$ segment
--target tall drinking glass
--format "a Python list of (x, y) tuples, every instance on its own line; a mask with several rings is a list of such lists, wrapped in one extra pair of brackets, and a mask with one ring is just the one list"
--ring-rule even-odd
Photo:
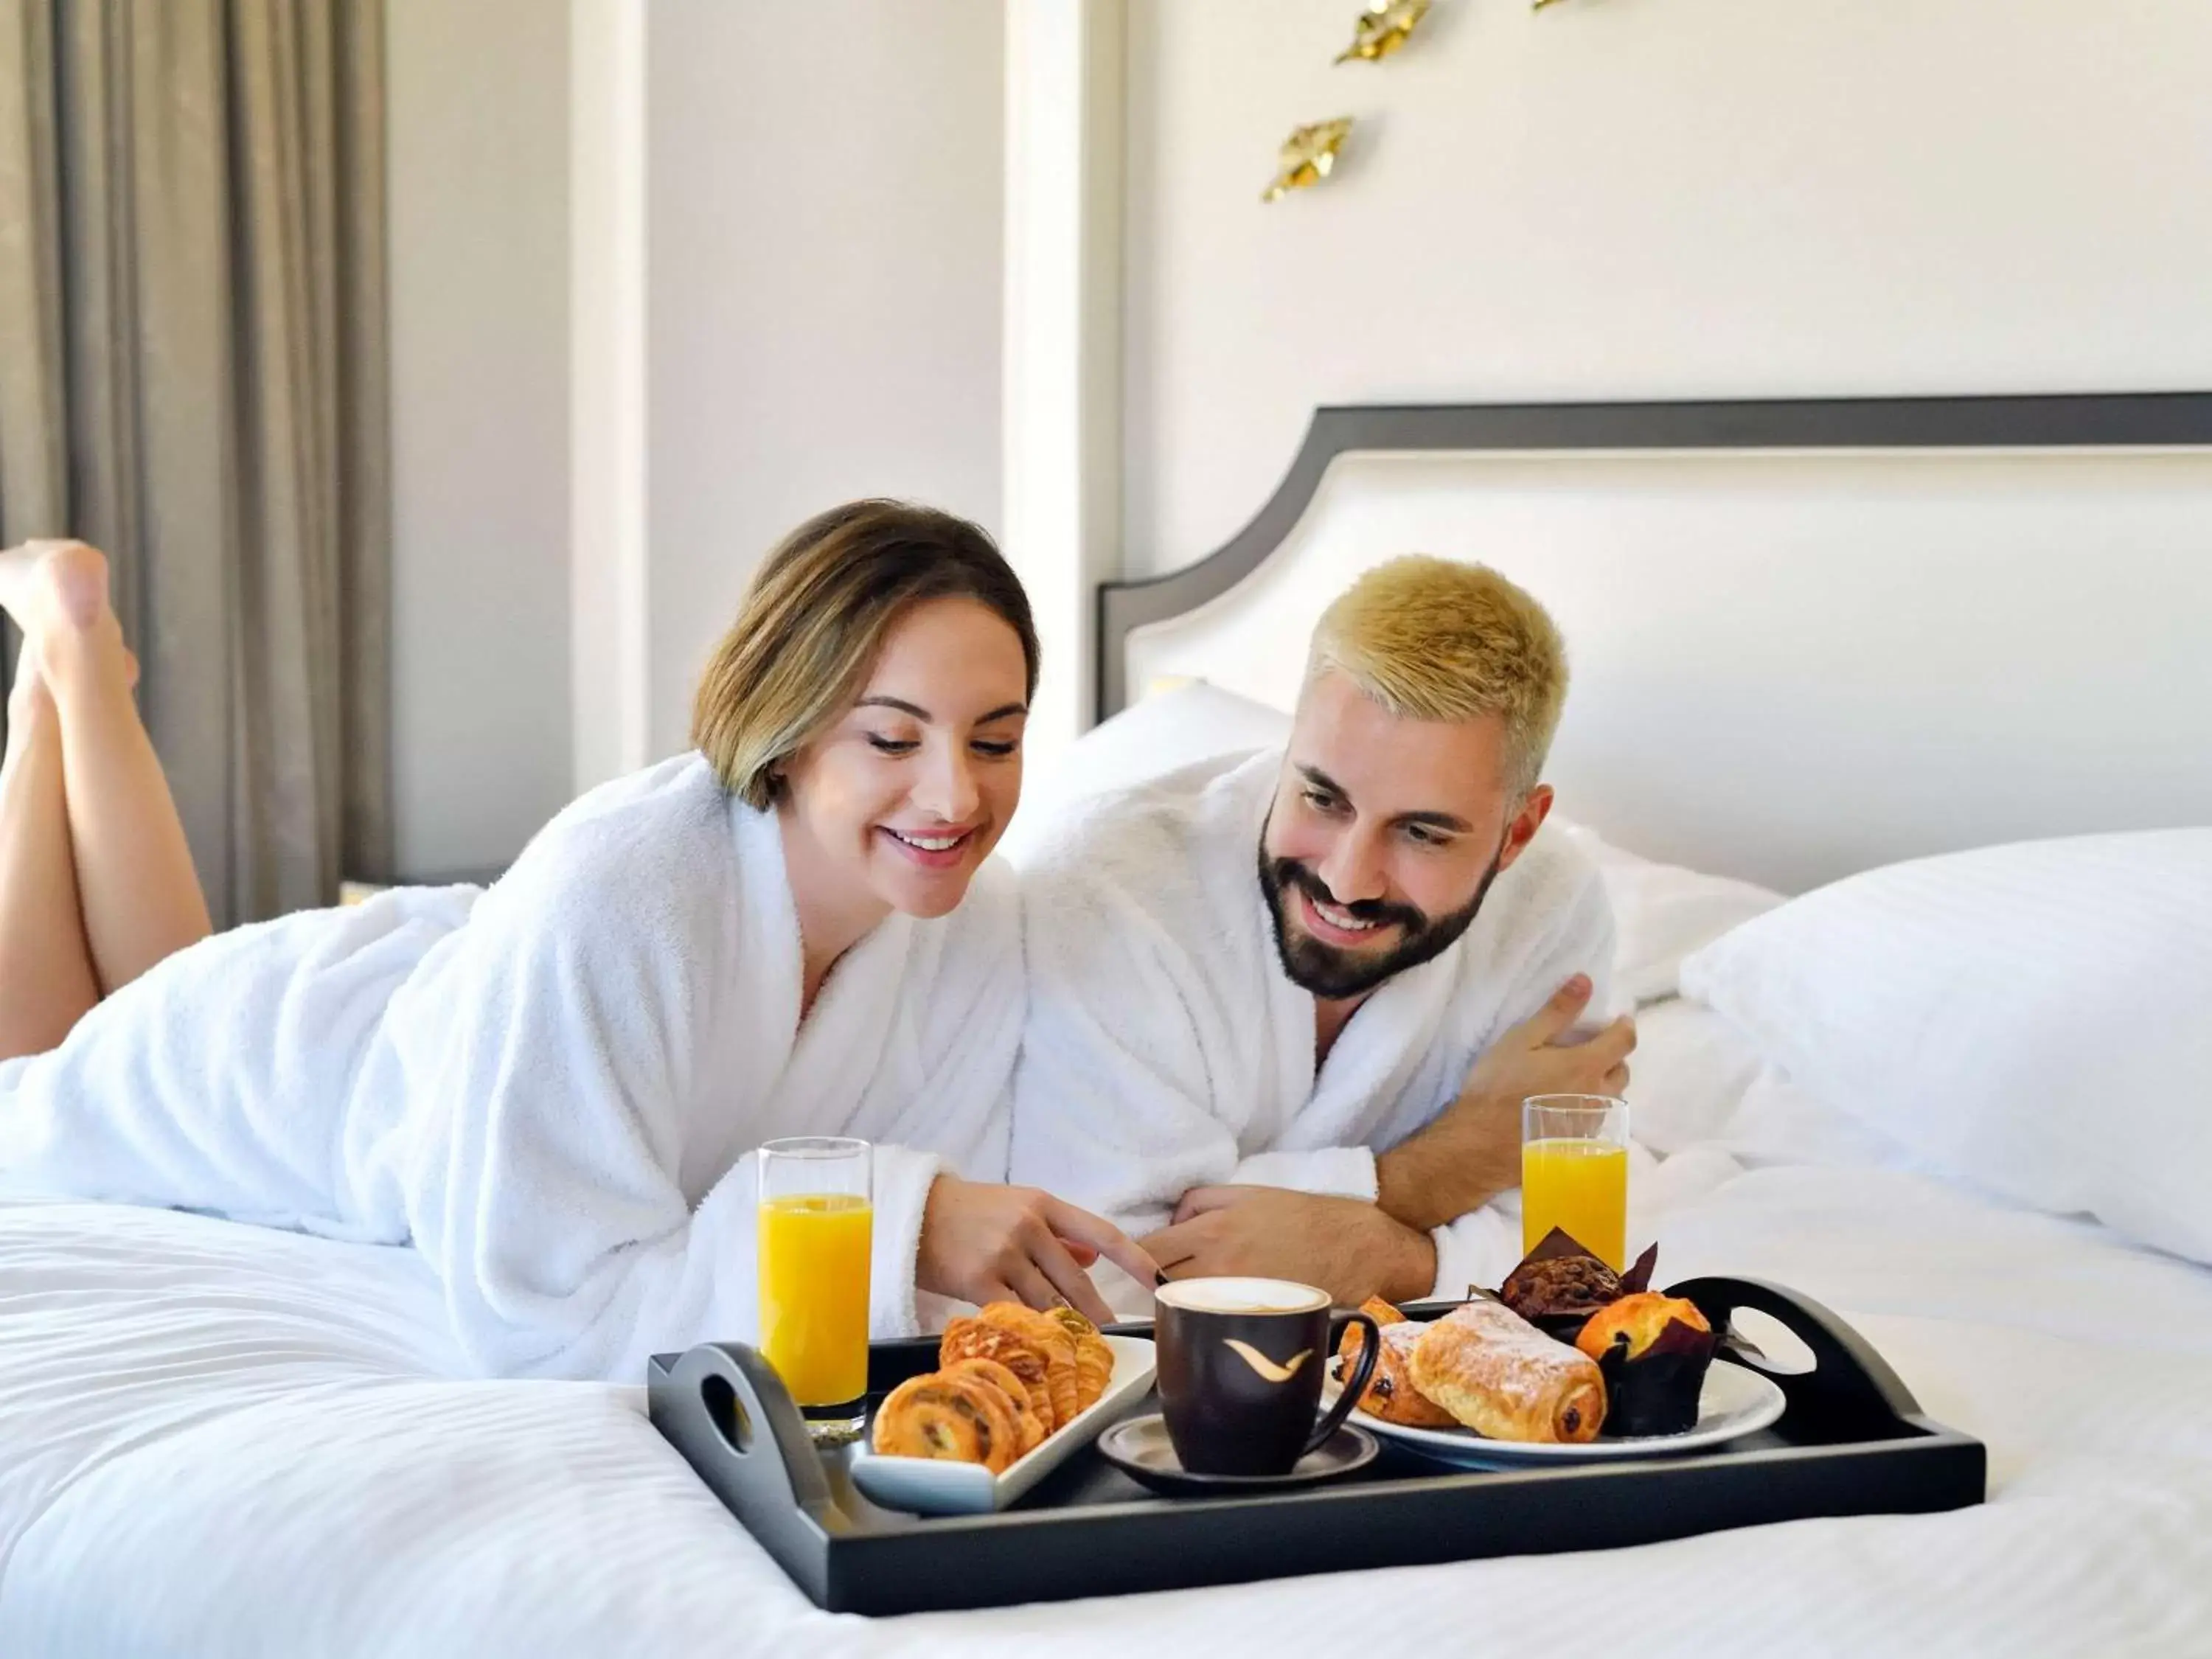
[(1615, 1097), (1594, 1096), (1552, 1095), (1529, 1097), (1523, 1102), (1522, 1142), (1523, 1251), (1525, 1255), (1557, 1226), (1618, 1272), (1625, 1269), (1629, 1123), (1628, 1104)]
[(769, 1141), (758, 1152), (758, 1270), (761, 1351), (782, 1380), (817, 1442), (837, 1443), (857, 1437), (863, 1425), (867, 1373), (872, 1226), (871, 1146), (864, 1140), (840, 1138), (801, 1138)]

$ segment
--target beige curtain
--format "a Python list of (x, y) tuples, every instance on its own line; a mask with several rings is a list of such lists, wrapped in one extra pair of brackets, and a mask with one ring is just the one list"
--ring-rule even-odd
[(248, 920), (333, 900), (340, 877), (383, 878), (390, 867), (388, 509), (383, 168), (382, 0), (0, 0), (0, 542), (68, 533), (110, 553), (119, 612), (143, 665), (141, 699), (218, 921)]

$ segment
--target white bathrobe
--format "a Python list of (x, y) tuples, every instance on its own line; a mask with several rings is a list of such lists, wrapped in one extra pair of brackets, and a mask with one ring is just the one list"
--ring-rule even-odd
[[(1564, 837), (1542, 832), (1495, 882), (1468, 933), (1433, 960), (1389, 979), (1359, 1006), (1316, 1073), (1315, 1000), (1284, 975), (1257, 870), (1259, 841), (1284, 756), (1280, 750), (1202, 763), (1148, 785), (1079, 803), (1041, 837), (1022, 868), (1030, 1001), (1015, 1089), (1012, 1177), (1108, 1214), (1139, 1236), (1164, 1224), (1187, 1189), (1220, 1182), (1268, 1185), (1374, 1200), (1376, 1154), (1408, 1138), (1456, 1098), (1476, 1058), (1508, 1028), (1529, 1017), (1577, 971), (1593, 976), (1592, 1009), (1607, 1007), (1613, 926), (1596, 867)], [(1463, 1296), (1469, 1283), (1492, 1284), (1520, 1256), (1517, 1221), (1488, 1206), (1436, 1231), (1437, 1296)], [(1118, 1304), (1132, 1296), (1125, 1275), (1109, 1284)]]
[(57, 1051), (0, 1066), (0, 1182), (9, 1188), (192, 1209), (352, 1238), (414, 1244), (440, 1273), (463, 1352), (490, 1373), (636, 1379), (651, 1352), (756, 1333), (756, 1146), (775, 1136), (846, 1133), (874, 1142), (873, 1328), (879, 1336), (915, 1329), (915, 1257), (926, 1194), (940, 1167), (1003, 1179), (1007, 1096), (1023, 1010), (1018, 905), (1009, 871), (988, 866), (957, 911), (930, 922), (893, 915), (844, 955), (801, 1025), (801, 946), (776, 818), (730, 796), (695, 753), (595, 789), (557, 816), (494, 887), (398, 890), (353, 909), (307, 913), (223, 933), (174, 956), (90, 1012)]

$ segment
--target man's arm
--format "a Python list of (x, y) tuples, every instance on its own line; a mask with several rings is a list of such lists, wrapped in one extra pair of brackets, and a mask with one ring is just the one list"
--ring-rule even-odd
[(1195, 1189), (1184, 1196), (1172, 1224), (1139, 1242), (1170, 1278), (1251, 1276), (1284, 1279), (1325, 1288), (1340, 1304), (1354, 1305), (1376, 1294), (1395, 1302), (1427, 1297), (1438, 1275), (1438, 1253), (1435, 1240), (1384, 1213), (1377, 1206), (1360, 1200), (1262, 1186), (1222, 1185)]
[(1592, 980), (1584, 973), (1570, 978), (1532, 1018), (1510, 1029), (1478, 1058), (1458, 1098), (1421, 1130), (1376, 1158), (1377, 1206), (1389, 1215), (1423, 1232), (1447, 1224), (1520, 1182), (1521, 1102), (1539, 1094), (1621, 1094), (1628, 1082), (1627, 1057), (1637, 1042), (1633, 1018), (1623, 1015), (1584, 1042), (1564, 1040), (1592, 997)]
[(1532, 1018), (1510, 1030), (1478, 1060), (1459, 1098), (1426, 1127), (1375, 1160), (1379, 1195), (1373, 1204), (1269, 1186), (1221, 1183), (1184, 1194), (1170, 1225), (1139, 1241), (1170, 1277), (1249, 1275), (1283, 1278), (1327, 1288), (1338, 1301), (1352, 1304), (1376, 1293), (1393, 1302), (1425, 1297), (1448, 1288), (1438, 1283), (1443, 1263), (1490, 1255), (1480, 1238), (1456, 1238), (1455, 1230), (1482, 1232), (1475, 1212), (1491, 1197), (1519, 1183), (1521, 1100), (1541, 1093), (1619, 1093), (1627, 1082), (1626, 1054), (1635, 1045), (1633, 1023), (1624, 1016), (1583, 1043), (1561, 1042), (1592, 996), (1591, 979), (1577, 974)]

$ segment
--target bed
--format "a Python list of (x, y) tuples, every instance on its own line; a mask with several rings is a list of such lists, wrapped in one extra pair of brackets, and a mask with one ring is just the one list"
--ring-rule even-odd
[[(813, 1610), (648, 1426), (639, 1386), (481, 1382), (459, 1376), (434, 1284), (411, 1254), (266, 1232), (197, 1216), (55, 1202), (0, 1207), (0, 1651), (10, 1654), (1066, 1654), (1313, 1651), (1388, 1638), (1409, 1650), (1536, 1651), (1633, 1618), (1640, 1652), (2124, 1654), (2212, 1652), (2212, 1252), (2188, 1199), (2212, 1178), (2212, 1062), (2186, 1020), (2143, 998), (2121, 1056), (2071, 1072), (2083, 1036), (2045, 1017), (2050, 1047), (1980, 1115), (1951, 1109), (1953, 1051), (1867, 1040), (1893, 1002), (1837, 995), (1856, 938), (1893, 950), (1857, 977), (1881, 988), (1983, 984), (2024, 950), (2009, 919), (2062, 884), (2085, 920), (2036, 994), (2110, 1024), (2111, 1008), (2071, 987), (2138, 982), (2148, 958), (2170, 1000), (2212, 979), (2188, 920), (2212, 913), (2212, 860), (2191, 826), (2212, 823), (2212, 699), (2201, 647), (2212, 587), (2212, 398), (1603, 411), (1339, 411), (1323, 420), (1280, 494), (1199, 580), (1101, 596), (1101, 696), (1132, 704), (1034, 788), (1030, 823), (1188, 747), (1267, 742), (1279, 730), (1316, 601), (1372, 560), (1407, 548), (1490, 557), (1555, 605), (1580, 674), (1555, 769), (1571, 826), (1603, 864), (1623, 918), (1622, 980), (1639, 1001), (1638, 1225), (1661, 1239), (1664, 1277), (1749, 1273), (1790, 1284), (1839, 1311), (1881, 1349), (1929, 1413), (1988, 1443), (1990, 1502), (1955, 1515), (1809, 1522), (1605, 1553), (1523, 1558), (895, 1620), (835, 1619)], [(1952, 1004), (1953, 1028), (2009, 1018), (2007, 984)], [(2055, 835), (2089, 838), (2008, 860), (1961, 849)], [(2141, 1144), (2084, 1158), (2124, 1105)], [(1851, 1068), (1871, 1049), (1938, 1097)], [(1838, 657), (1832, 636), (1857, 628), (1880, 645)], [(1926, 740), (1929, 702), (1947, 708), (1941, 744)], [(2131, 712), (2083, 712), (2086, 686)]]

